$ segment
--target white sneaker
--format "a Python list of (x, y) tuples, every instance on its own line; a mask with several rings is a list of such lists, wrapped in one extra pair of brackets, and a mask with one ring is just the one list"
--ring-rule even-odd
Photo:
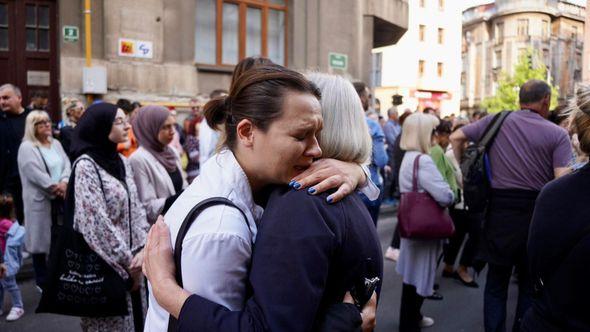
[(432, 318), (425, 316), (423, 316), (423, 317), (419, 324), (420, 328), (426, 328), (430, 327), (434, 325), (434, 321)]
[(384, 256), (385, 256), (385, 258), (392, 261), (397, 262), (398, 258), (399, 258), (400, 250), (392, 247), (388, 247)]
[(6, 321), (15, 321), (22, 317), (25, 314), (24, 309), (15, 307), (13, 307), (10, 311), (6, 318)]

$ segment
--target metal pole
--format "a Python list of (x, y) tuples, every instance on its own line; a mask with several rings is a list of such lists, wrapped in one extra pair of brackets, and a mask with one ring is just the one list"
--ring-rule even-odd
[[(86, 67), (92, 67), (92, 43), (91, 20), (91, 4), (90, 0), (85, 0), (85, 6), (84, 10), (85, 18), (85, 49)], [(93, 96), (90, 94), (86, 95), (88, 105), (92, 104), (93, 100)]]

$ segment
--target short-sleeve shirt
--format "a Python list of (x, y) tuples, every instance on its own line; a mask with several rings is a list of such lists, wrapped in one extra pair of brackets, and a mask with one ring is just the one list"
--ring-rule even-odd
[[(566, 167), (572, 158), (572, 150), (570, 141), (566, 130), (550, 122), (537, 113), (527, 110), (522, 110), (513, 113), (508, 116), (501, 127), (489, 152), (492, 180), (492, 188), (499, 189), (519, 189), (540, 191), (545, 184), (554, 179), (554, 168)], [(461, 129), (469, 140), (477, 142), (482, 136), (494, 116), (490, 115)]]

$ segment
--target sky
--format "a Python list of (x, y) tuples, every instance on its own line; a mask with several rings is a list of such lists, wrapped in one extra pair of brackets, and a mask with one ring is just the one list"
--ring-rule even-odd
[[(460, 1), (464, 3), (462, 10), (463, 8), (463, 10), (473, 6), (485, 3), (490, 3), (494, 1), (490, 0), (453, 0), (456, 1)], [(586, 0), (570, 0), (568, 1), (579, 5), (584, 5), (586, 4)]]

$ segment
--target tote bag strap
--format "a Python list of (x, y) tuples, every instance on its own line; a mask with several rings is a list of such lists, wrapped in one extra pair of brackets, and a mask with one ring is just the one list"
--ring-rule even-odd
[(418, 190), (419, 167), (419, 161), (422, 155), (423, 154), (419, 154), (415, 159), (413, 165), (412, 185), (412, 192), (417, 192)]
[[(218, 205), (224, 205), (235, 208), (241, 213), (248, 228), (250, 231), (250, 226), (245, 213), (234, 203), (228, 199), (223, 197), (212, 197), (202, 201), (192, 208), (187, 215), (182, 223), (176, 238), (174, 249), (174, 258), (176, 270), (176, 275), (175, 273), (176, 280), (180, 287), (183, 287), (182, 272), (181, 260), (182, 256), (182, 243), (189, 229), (198, 216), (207, 208)], [(169, 332), (176, 331), (178, 322), (171, 314), (169, 317), (168, 330)], [(253, 247), (253, 236), (251, 233), (251, 244)]]

